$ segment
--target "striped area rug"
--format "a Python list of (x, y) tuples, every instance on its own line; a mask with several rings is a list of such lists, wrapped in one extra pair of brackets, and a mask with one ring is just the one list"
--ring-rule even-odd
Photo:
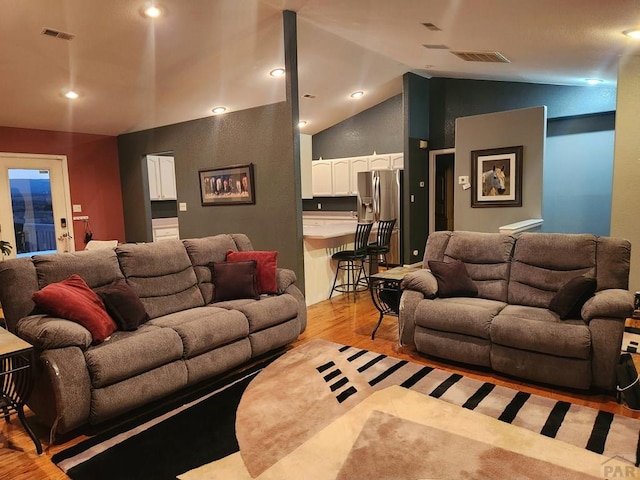
[[(622, 458), (637, 466), (640, 461), (640, 420), (523, 392), (406, 361), (369, 351), (346, 346), (337, 346), (338, 354), (355, 368), (372, 388), (381, 389), (391, 385), (399, 385), (474, 411), (586, 449), (606, 456)], [(348, 379), (335, 374), (334, 366), (329, 362), (318, 366), (318, 370), (335, 391), (336, 398), (340, 402), (355, 394), (357, 390)]]

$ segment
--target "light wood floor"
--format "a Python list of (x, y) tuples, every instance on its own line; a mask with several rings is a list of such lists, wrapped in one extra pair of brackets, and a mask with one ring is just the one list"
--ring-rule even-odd
[[(308, 308), (308, 328), (293, 345), (295, 346), (319, 338), (373, 351), (462, 374), (501, 385), (509, 386), (528, 392), (588, 406), (624, 415), (640, 418), (640, 414), (632, 412), (617, 403), (614, 397), (600, 394), (592, 395), (559, 390), (543, 386), (524, 383), (483, 370), (455, 366), (422, 356), (412, 349), (398, 346), (397, 318), (386, 316), (373, 341), (370, 337), (378, 318), (378, 313), (375, 309), (367, 292), (359, 295), (357, 303), (342, 296), (313, 305)], [(88, 437), (82, 435), (60, 444), (48, 445), (47, 431), (32, 422), (43, 443), (44, 455), (38, 456), (30, 439), (24, 432), (18, 419), (14, 416), (9, 424), (0, 421), (0, 480), (9, 479), (13, 480), (68, 479), (51, 461), (50, 456)]]

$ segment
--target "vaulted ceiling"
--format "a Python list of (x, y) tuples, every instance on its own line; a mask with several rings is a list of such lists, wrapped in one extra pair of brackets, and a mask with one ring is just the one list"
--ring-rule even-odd
[[(152, 21), (141, 14), (144, 1), (126, 0), (14, 0), (4, 2), (0, 22), (0, 106), (0, 126), (115, 135), (209, 116), (213, 107), (224, 106), (228, 112), (285, 100), (284, 78), (269, 77), (270, 70), (284, 65), (282, 9), (297, 11), (300, 118), (309, 122), (301, 131), (313, 134), (401, 92), (403, 74), (410, 71), (426, 77), (450, 77), (584, 86), (587, 78), (599, 78), (604, 86), (615, 87), (618, 64), (625, 55), (638, 54), (640, 44), (621, 33), (640, 24), (640, 3), (636, 0), (396, 0), (157, 0), (165, 15)], [(453, 52), (499, 52), (509, 63), (466, 61)], [(70, 41), (42, 33), (44, 28), (73, 35)], [(67, 88), (77, 91), (81, 97), (71, 101), (62, 95)], [(357, 89), (366, 93), (359, 101), (348, 98)]]

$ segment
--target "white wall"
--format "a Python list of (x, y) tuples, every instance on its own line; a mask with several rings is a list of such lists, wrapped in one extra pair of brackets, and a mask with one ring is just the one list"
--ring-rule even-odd
[[(456, 147), (454, 199), (454, 229), (461, 230), (488, 232), (497, 232), (500, 226), (532, 218), (542, 218), (542, 198), (543, 164), (545, 146), (547, 113), (545, 106), (466, 117), (461, 117), (456, 120), (455, 149)], [(524, 146), (523, 161), (523, 174), (522, 207), (471, 208), (471, 189), (463, 190), (457, 180), (459, 176), (471, 176), (471, 151), (513, 146)]]
[(618, 73), (616, 118), (612, 201), (611, 236), (626, 238), (631, 242), (631, 267), (629, 288), (633, 291), (640, 290), (640, 198), (639, 194), (640, 178), (640, 133), (638, 129), (638, 117), (640, 110), (640, 56), (630, 56), (621, 58)]

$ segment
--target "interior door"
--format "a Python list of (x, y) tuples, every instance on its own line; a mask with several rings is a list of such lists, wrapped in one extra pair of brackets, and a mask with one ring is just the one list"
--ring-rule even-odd
[(74, 247), (68, 176), (66, 166), (66, 157), (7, 154), (0, 154), (0, 239), (10, 242), (13, 248), (10, 257), (17, 257), (73, 251)]
[(435, 231), (446, 230), (453, 230), (453, 199), (454, 177), (454, 154), (447, 154), (445, 155), (439, 155), (436, 160), (435, 185)]

